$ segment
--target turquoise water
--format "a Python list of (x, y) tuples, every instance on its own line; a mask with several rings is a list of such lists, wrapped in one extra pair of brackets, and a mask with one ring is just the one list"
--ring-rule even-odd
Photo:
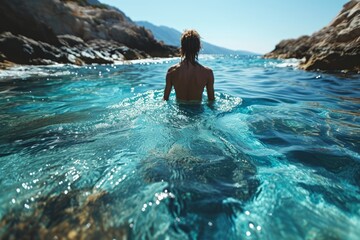
[(68, 66), (42, 67), (22, 67), (0, 72), (0, 228), (0, 238), (77, 238), (81, 235), (87, 239), (168, 239), (357, 239), (360, 234), (360, 76), (341, 74), (334, 75), (296, 70), (292, 61), (266, 60), (256, 57), (220, 56), (201, 56), (200, 62), (214, 69), (216, 97), (215, 104), (188, 105), (176, 103), (173, 93), (169, 102), (161, 101), (166, 69), (179, 59), (145, 60), (113, 65), (80, 67)]

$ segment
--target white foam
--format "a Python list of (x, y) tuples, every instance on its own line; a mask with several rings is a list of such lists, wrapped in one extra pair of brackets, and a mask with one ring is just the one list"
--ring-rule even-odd
[(115, 61), (114, 65), (123, 65), (140, 64), (146, 65), (155, 64), (160, 64), (167, 63), (171, 61), (179, 60), (179, 58), (177, 57), (173, 57), (169, 58), (149, 58), (143, 59), (129, 60)]
[(58, 71), (58, 68), (64, 67), (66, 65), (64, 64), (55, 64), (57, 65), (37, 66), (30, 65), (22, 66), (18, 66), (14, 67), (4, 70), (0, 71), (0, 81), (1, 79), (14, 78), (25, 78), (34, 76), (38, 76), (42, 77), (47, 76), (58, 76), (69, 75), (73, 74), (71, 72), (67, 70), (63, 71)]
[[(49, 65), (41, 66), (33, 65), (17, 66), (4, 70), (0, 70), (0, 79), (15, 78), (25, 78), (35, 76), (45, 77), (48, 76), (57, 76), (70, 75), (73, 73), (68, 70), (58, 70), (67, 66), (71, 68), (79, 68), (88, 66), (99, 65), (95, 64), (90, 65), (80, 66), (69, 64), (55, 64), (53, 65)], [(158, 64), (162, 64), (171, 62), (180, 59), (177, 57), (173, 57), (171, 58), (152, 58), (132, 60), (115, 61), (113, 65), (125, 65), (138, 64), (143, 65)]]
[(288, 67), (297, 68), (301, 60), (293, 58), (289, 59), (286, 59), (281, 62), (283, 63), (276, 63), (275, 66), (281, 68), (286, 68)]

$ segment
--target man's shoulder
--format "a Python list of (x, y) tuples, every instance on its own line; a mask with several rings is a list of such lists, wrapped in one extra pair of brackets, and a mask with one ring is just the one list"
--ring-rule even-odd
[(214, 71), (209, 67), (199, 64), (201, 68), (205, 71), (210, 72)]
[(180, 65), (178, 62), (177, 64), (173, 65), (168, 69), (168, 73), (171, 73), (179, 69)]
[(212, 75), (213, 74), (213, 70), (209, 67), (202, 65), (200, 65), (203, 73), (207, 75), (210, 75), (208, 74)]

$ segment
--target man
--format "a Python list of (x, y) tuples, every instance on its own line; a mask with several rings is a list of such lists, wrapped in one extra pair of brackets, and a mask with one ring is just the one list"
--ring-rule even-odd
[(201, 101), (204, 89), (206, 87), (209, 102), (215, 100), (214, 93), (214, 77), (213, 72), (210, 68), (203, 66), (197, 62), (199, 52), (201, 47), (200, 42), (200, 35), (194, 30), (187, 30), (182, 34), (181, 41), (181, 62), (169, 68), (166, 77), (166, 83), (163, 100), (168, 100), (173, 85), (174, 86), (177, 100), (188, 101)]

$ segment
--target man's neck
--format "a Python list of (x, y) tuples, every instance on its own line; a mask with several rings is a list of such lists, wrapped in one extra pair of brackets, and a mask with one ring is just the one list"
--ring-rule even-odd
[(188, 59), (184, 58), (186, 59), (183, 59), (181, 63), (184, 63), (189, 64), (189, 63), (194, 66), (198, 65), (199, 63), (194, 59), (192, 60)]

